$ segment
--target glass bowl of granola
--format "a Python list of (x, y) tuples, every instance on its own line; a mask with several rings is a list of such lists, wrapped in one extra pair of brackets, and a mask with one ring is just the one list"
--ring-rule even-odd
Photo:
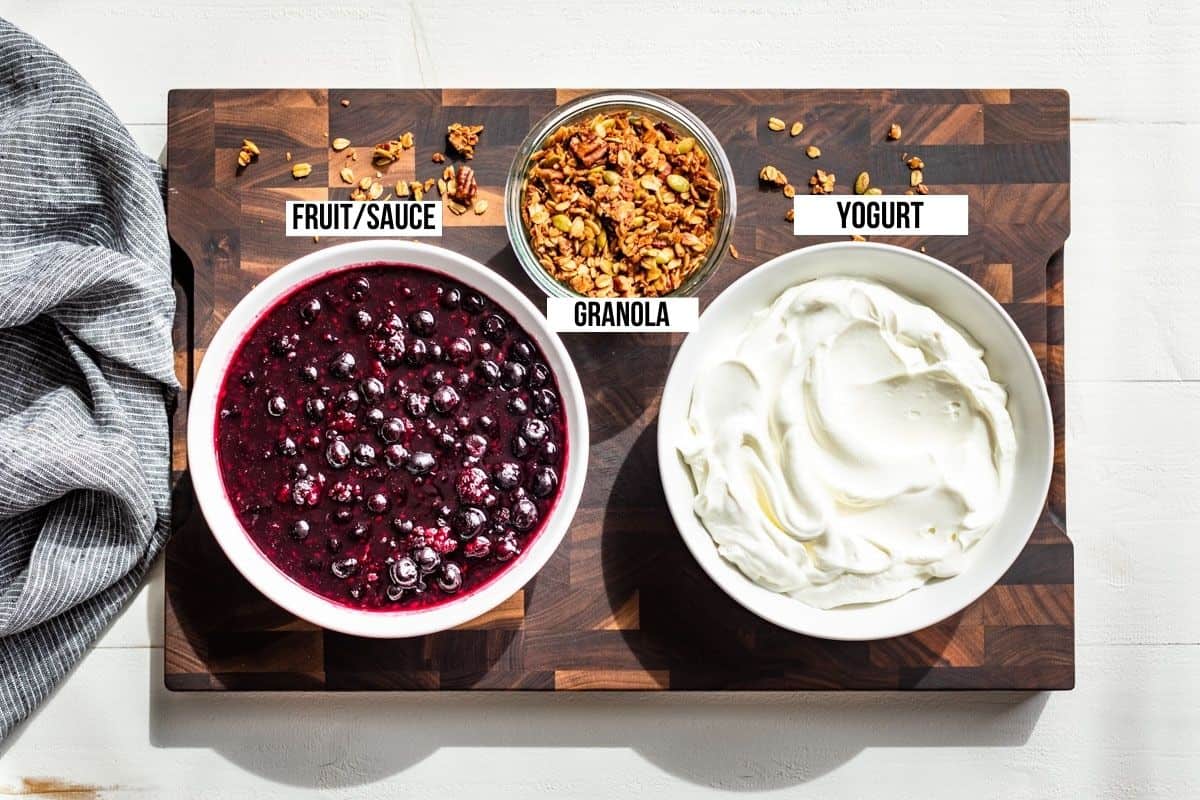
[(535, 125), (520, 147), (508, 175), (505, 199), (506, 226), (516, 256), (535, 284), (550, 296), (645, 297), (693, 295), (714, 270), (727, 250), (737, 212), (732, 168), (717, 138), (695, 114), (670, 99), (647, 92), (591, 93), (561, 106)]

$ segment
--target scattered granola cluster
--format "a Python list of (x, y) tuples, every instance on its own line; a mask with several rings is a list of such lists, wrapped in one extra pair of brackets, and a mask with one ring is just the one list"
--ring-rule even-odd
[(682, 135), (667, 123), (626, 111), (601, 114), (557, 129), (532, 156), (522, 194), (522, 216), (533, 251), (547, 273), (580, 294), (596, 297), (654, 297), (676, 290), (704, 262), (713, 245), (721, 213), (717, 199), (722, 187), (712, 171), (709, 158), (690, 136)]
[(910, 189), (906, 190), (905, 194), (908, 195), (916, 194), (925, 195), (929, 193), (929, 189), (924, 182), (924, 175), (923, 171), (925, 167), (924, 161), (919, 156), (911, 156), (906, 153), (902, 156), (905, 163), (910, 169)]
[(460, 123), (454, 123), (448, 126), (447, 139), (452, 148), (468, 160), (473, 159), (475, 146), (478, 142), (480, 134), (484, 131), (484, 125), (464, 125)]
[[(905, 153), (902, 158), (910, 170), (910, 188), (904, 194), (928, 194), (929, 190), (924, 183), (923, 169), (925, 165), (922, 159)], [(773, 165), (766, 165), (760, 170), (759, 177), (761, 183), (781, 187), (785, 197), (792, 198), (795, 194), (795, 188), (789, 183), (785, 174)], [(836, 184), (836, 175), (818, 168), (808, 181), (811, 195), (833, 194)], [(864, 170), (858, 174), (854, 186), (855, 195), (883, 195), (882, 189), (870, 185), (870, 175)], [(902, 130), (899, 124), (891, 123), (886, 134), (888, 141), (896, 141), (901, 138)], [(782, 131), (787, 127), (783, 120), (777, 117), (770, 117), (767, 121), (767, 128), (772, 131)], [(804, 152), (809, 159), (818, 159), (821, 155), (821, 149), (814, 145), (808, 145)], [(803, 122), (795, 122), (789, 132), (795, 137), (804, 130)], [(784, 217), (789, 222), (794, 221), (794, 210), (789, 208)], [(863, 240), (856, 236), (855, 240)]]
[(243, 139), (242, 146), (238, 153), (237, 162), (239, 170), (246, 167), (260, 155), (260, 148), (251, 140), (247, 139)]
[[(459, 216), (469, 210), (481, 216), (489, 208), (486, 200), (476, 198), (478, 186), (473, 169), (465, 165), (446, 166), (440, 178), (396, 182), (393, 193), (384, 194), (384, 169), (398, 160), (404, 152), (415, 147), (415, 136), (410, 130), (393, 139), (373, 145), (371, 159), (374, 175), (357, 176), (353, 165), (359, 158), (349, 139), (342, 137), (334, 138), (329, 145), (333, 151), (344, 154), (346, 161), (338, 174), (343, 183), (354, 187), (350, 193), (350, 200), (360, 201), (400, 199), (423, 200), (435, 187), (451, 212)], [(459, 139), (460, 144), (470, 149), (470, 156), (463, 152), (464, 159), (473, 156), (473, 149), (485, 127), (481, 125), (465, 126), (456, 122), (448, 127), (447, 139), (453, 146), (465, 130), (470, 136), (470, 145)], [(441, 164), (447, 160), (445, 154), (438, 152), (433, 155), (432, 162)]]

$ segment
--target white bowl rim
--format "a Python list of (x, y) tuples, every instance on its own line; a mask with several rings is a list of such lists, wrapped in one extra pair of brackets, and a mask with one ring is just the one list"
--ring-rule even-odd
[[(847, 641), (872, 641), (906, 635), (942, 622), (963, 610), (996, 584), (1024, 549), (1042, 514), (1051, 483), (1055, 448), (1053, 415), (1042, 370), (1023, 333), (999, 302), (968, 276), (948, 264), (926, 254), (903, 247), (875, 242), (829, 242), (792, 249), (753, 268), (724, 289), (706, 308), (698, 323), (701, 331), (707, 316), (715, 315), (736, 296), (739, 285), (762, 278), (761, 272), (784, 268), (797, 259), (832, 250), (876, 251), (914, 260), (954, 278), (990, 305), (1024, 355), (1024, 366), (1033, 375), (1040, 392), (1039, 413), (1048, 433), (1047, 456), (1039, 465), (1037, 503), (1030, 500), (1021, 517), (1027, 533), (1004, 550), (1004, 557), (972, 566), (979, 591), (968, 593), (964, 599), (926, 617), (870, 626), (857, 623), (853, 626), (864, 630), (850, 630), (848, 614), (869, 615), (873, 609), (885, 609), (896, 600), (822, 610), (794, 600), (793, 614), (781, 613), (759, 601), (765, 596), (784, 597), (754, 584), (735, 567), (719, 556), (709, 533), (693, 512), (694, 488), (686, 498), (682, 492), (673, 493), (667, 471), (678, 459), (674, 442), (670, 441), (671, 429), (658, 421), (657, 442), (660, 476), (670, 513), (686, 546), (709, 577), (737, 603), (755, 615), (786, 630), (828, 640)], [(681, 392), (690, 399), (692, 377), (675, 368), (692, 347), (699, 347), (699, 337), (689, 334), (674, 357), (662, 395), (659, 411), (674, 407), (673, 397)], [(969, 333), (972, 329), (950, 315), (943, 315)], [(879, 281), (903, 295), (905, 290)]]
[[(238, 571), (270, 600), (300, 618), (332, 631), (372, 638), (408, 638), (444, 631), (476, 618), (496, 607), (531, 580), (552, 556), (568, 530), (581, 498), (589, 454), (589, 431), (585, 396), (574, 365), (562, 342), (533, 303), (503, 276), (473, 259), (439, 246), (400, 240), (372, 240), (337, 245), (310, 253), (280, 268), (249, 291), (228, 314), (207, 347), (191, 390), (187, 428), (189, 470), (199, 508), (222, 549)], [(558, 382), (568, 427), (566, 472), (552, 514), (531, 545), (507, 568), (482, 587), (466, 595), (429, 608), (393, 612), (366, 610), (343, 606), (308, 589), (285, 574), (256, 546), (239, 522), (226, 495), (214, 445), (218, 395), (228, 363), (256, 321), (282, 297), (295, 288), (334, 272), (371, 262), (406, 263), (453, 278), (484, 293), (518, 321), (541, 347)]]

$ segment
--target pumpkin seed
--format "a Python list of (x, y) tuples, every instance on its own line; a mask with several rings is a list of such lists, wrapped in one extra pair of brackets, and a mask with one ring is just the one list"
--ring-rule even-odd
[(690, 188), (690, 184), (688, 180), (681, 175), (671, 173), (666, 180), (668, 185), (674, 192), (681, 193), (687, 192)]

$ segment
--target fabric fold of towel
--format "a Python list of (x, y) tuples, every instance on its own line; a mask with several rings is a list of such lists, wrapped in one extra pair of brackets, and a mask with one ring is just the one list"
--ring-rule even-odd
[(0, 18), (0, 741), (45, 698), (136, 590), (169, 533), (170, 447), (166, 406), (176, 390), (171, 339), (174, 299), (159, 167), (142, 154), (114, 113), (76, 72), (38, 42)]

